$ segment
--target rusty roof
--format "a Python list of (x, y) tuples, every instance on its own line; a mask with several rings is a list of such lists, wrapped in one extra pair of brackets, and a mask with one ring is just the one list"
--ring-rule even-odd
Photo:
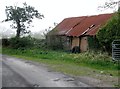
[(78, 24), (87, 17), (85, 16), (81, 16), (83, 17), (73, 17), (64, 19), (62, 22), (57, 25), (54, 29), (58, 31), (56, 31), (57, 33), (55, 34), (62, 35), (66, 35), (66, 33), (67, 33), (74, 27)]
[(55, 27), (57, 33), (55, 34), (59, 35), (74, 36), (78, 36), (76, 37), (83, 35), (96, 35), (96, 34), (100, 27), (106, 23), (111, 17), (113, 14), (100, 14), (102, 15), (87, 16), (76, 17), (68, 18), (65, 19), (59, 24)]

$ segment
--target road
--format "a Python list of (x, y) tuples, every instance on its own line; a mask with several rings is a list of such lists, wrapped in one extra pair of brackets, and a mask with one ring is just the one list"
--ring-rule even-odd
[[(88, 87), (90, 86), (80, 81), (75, 81), (75, 79), (74, 78), (67, 75), (62, 74), (62, 73), (51, 71), (46, 65), (42, 64), (40, 64), (33, 62), (21, 59), (19, 59), (17, 58), (4, 55), (2, 57), (2, 87)], [(1, 60), (0, 62), (1, 64)], [(1, 70), (1, 66), (0, 68)], [(1, 71), (0, 73), (1, 75)]]

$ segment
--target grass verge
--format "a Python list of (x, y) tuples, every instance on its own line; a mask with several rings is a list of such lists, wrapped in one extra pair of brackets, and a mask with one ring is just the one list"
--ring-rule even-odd
[(25, 59), (27, 60), (36, 61), (40, 63), (43, 63), (48, 65), (54, 69), (54, 70), (62, 72), (66, 74), (69, 74), (77, 76), (81, 75), (92, 76), (97, 73), (98, 74), (106, 75), (119, 76), (118, 72), (120, 68), (120, 66), (116, 63), (113, 62), (111, 57), (106, 55), (107, 54), (95, 53), (93, 52), (89, 53), (89, 52), (77, 54), (65, 53), (66, 52), (56, 51), (47, 50), (33, 49), (19, 50), (7, 48), (3, 48), (2, 53), (3, 51), (3, 54), (11, 55), (16, 57)]

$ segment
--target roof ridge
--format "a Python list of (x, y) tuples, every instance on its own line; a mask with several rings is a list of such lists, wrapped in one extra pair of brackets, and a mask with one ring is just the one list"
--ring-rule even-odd
[(69, 19), (75, 18), (88, 17), (95, 16), (106, 15), (115, 14), (113, 13), (104, 13), (100, 14), (88, 15), (79, 16), (73, 17), (68, 17), (62, 20)]

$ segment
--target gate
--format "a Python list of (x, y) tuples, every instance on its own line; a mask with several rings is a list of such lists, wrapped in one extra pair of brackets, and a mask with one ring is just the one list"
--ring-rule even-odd
[(120, 40), (114, 40), (112, 43), (112, 56), (113, 60), (120, 60)]

